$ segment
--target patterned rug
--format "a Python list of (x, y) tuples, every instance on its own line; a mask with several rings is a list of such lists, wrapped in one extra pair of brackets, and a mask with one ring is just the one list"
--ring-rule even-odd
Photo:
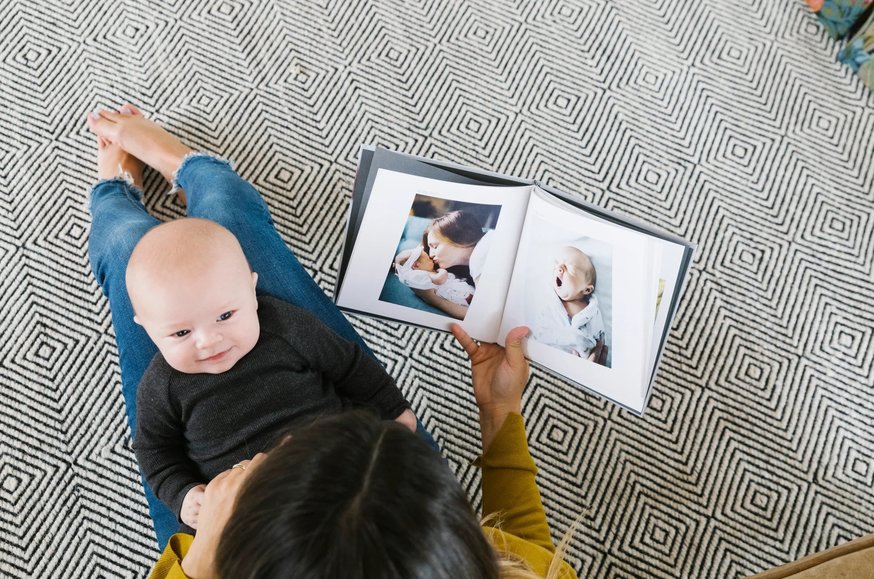
[[(90, 273), (86, 250), (89, 222), (84, 199), (95, 174), (95, 145), (83, 122), (88, 111), (133, 101), (193, 146), (230, 157), (267, 198), (283, 235), (325, 290), (333, 292), (358, 145), (363, 142), (539, 179), (692, 240), (700, 246), (648, 410), (641, 419), (543, 373), (533, 372), (524, 407), (547, 512), (556, 538), (583, 512), (567, 557), (585, 577), (733, 577), (757, 571), (874, 531), (874, 272), (873, 96), (835, 57), (839, 49), (801, 1), (768, 2), (591, 0), (405, 2), (202, 0), (134, 3), (91, 0), (10, 1), (2, 9), (0, 53), (0, 310), (3, 319), (0, 418), (0, 577), (140, 577), (158, 555), (130, 449), (109, 310)], [(464, 357), (448, 335), (357, 317), (353, 321), (397, 379), (478, 505), (477, 422)], [(181, 214), (153, 173), (147, 180), (149, 207), (164, 220)]]

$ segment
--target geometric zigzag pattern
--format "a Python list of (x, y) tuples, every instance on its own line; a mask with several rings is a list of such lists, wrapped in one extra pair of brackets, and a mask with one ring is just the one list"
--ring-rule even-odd
[[(699, 247), (647, 412), (641, 419), (543, 372), (533, 372), (523, 407), (543, 496), (556, 539), (583, 513), (567, 557), (584, 577), (737, 577), (874, 532), (874, 154), (874, 96), (835, 58), (838, 48), (802, 2), (725, 3), (719, 0), (594, 0), (395, 2), (328, 0), (324, 2), (183, 1), (135, 3), (83, 0), (8, 2), (0, 16), (0, 317), (3, 321), (0, 422), (0, 577), (130, 577), (143, 575), (158, 555), (130, 447), (108, 306), (91, 275), (86, 251), (89, 223), (84, 197), (94, 177), (94, 143), (83, 122), (87, 111), (134, 101), (194, 147), (230, 157), (268, 200), (281, 233), (326, 292), (334, 289), (359, 143), (369, 143), (545, 181), (588, 201), (644, 220), (697, 243)], [(477, 428), (467, 365), (449, 335), (358, 316), (352, 320), (402, 386), (420, 417), (442, 445), (451, 466), (478, 505)], [(163, 220), (181, 215), (157, 174), (146, 180), (149, 208)]]

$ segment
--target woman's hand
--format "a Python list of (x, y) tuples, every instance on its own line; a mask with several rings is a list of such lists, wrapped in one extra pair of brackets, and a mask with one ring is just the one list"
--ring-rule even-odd
[(198, 519), (198, 529), (195, 538), (182, 562), (183, 571), (189, 578), (196, 579), (215, 576), (214, 562), (218, 543), (224, 528), (234, 508), (236, 497), (242, 484), (256, 467), (268, 456), (264, 453), (259, 453), (250, 460), (243, 461), (236, 466), (217, 475), (206, 487)]
[(471, 361), (473, 386), (476, 402), (479, 407), (483, 450), (486, 451), (509, 413), (521, 413), (522, 394), (529, 375), (529, 366), (521, 347), (522, 341), (528, 334), (530, 330), (523, 326), (512, 329), (507, 335), (505, 348), (495, 344), (475, 342), (459, 324), (452, 324), (451, 330), (456, 339), (468, 355)]
[(437, 295), (435, 289), (417, 289), (411, 288), (416, 295), (426, 303), (441, 310), (448, 315), (456, 319), (463, 320), (468, 311), (468, 307), (460, 305), (445, 299)]

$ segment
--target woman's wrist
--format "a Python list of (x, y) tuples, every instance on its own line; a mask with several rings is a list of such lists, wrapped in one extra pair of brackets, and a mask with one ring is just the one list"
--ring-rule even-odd
[(188, 579), (197, 579), (206, 578), (214, 576), (213, 569), (213, 562), (216, 544), (219, 537), (212, 538), (209, 533), (204, 530), (201, 532), (197, 533), (188, 551), (185, 555), (181, 563), (183, 571)]
[(506, 420), (507, 416), (513, 413), (521, 414), (521, 403), (517, 404), (492, 404), (479, 406), (480, 424), (483, 454), (485, 454)]

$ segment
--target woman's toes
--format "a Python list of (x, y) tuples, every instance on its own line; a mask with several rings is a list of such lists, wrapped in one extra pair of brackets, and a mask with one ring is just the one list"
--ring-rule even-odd
[(126, 103), (120, 107), (119, 112), (123, 112), (121, 113), (134, 116), (142, 116), (142, 113), (137, 107), (130, 103)]
[(109, 115), (118, 115), (108, 111), (100, 111), (96, 113), (89, 113), (87, 123), (91, 131), (96, 135), (103, 138), (108, 141), (113, 142), (117, 141), (119, 126), (116, 121), (111, 119)]

